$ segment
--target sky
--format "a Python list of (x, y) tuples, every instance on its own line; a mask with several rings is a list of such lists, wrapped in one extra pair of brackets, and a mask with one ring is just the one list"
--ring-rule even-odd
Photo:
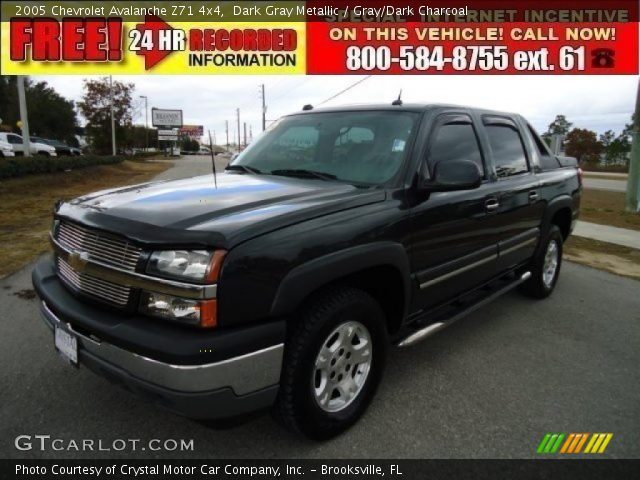
[[(639, 78), (634, 76), (386, 76), (381, 75), (368, 78), (323, 106), (332, 106), (360, 103), (384, 103), (394, 101), (401, 88), (404, 102), (451, 103), (520, 113), (531, 122), (542, 133), (557, 114), (565, 114), (574, 127), (591, 129), (601, 134), (608, 129), (619, 133), (630, 120), (634, 107)], [(361, 76), (150, 76), (114, 76), (114, 80), (135, 83), (136, 112), (133, 123), (145, 124), (144, 101), (138, 97), (142, 95), (148, 96), (148, 107), (182, 109), (184, 124), (204, 125), (205, 133), (210, 129), (219, 144), (225, 144), (225, 120), (229, 121), (230, 138), (236, 137), (236, 108), (240, 108), (241, 123), (247, 122), (247, 132), (251, 126), (254, 136), (261, 131), (261, 110), (260, 83), (265, 85), (268, 121), (272, 121), (288, 113), (298, 111), (306, 104), (317, 105), (365, 77)], [(79, 100), (83, 92), (83, 79), (90, 77), (74, 76), (32, 76), (33, 80), (47, 82), (68, 99)]]

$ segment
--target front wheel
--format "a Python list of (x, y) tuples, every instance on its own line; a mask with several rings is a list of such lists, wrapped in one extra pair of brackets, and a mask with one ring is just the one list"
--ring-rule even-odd
[(382, 374), (386, 357), (387, 337), (385, 317), (378, 303), (364, 291), (348, 287), (332, 289), (317, 297), (307, 305), (293, 334), (287, 343), (279, 395), (274, 412), (277, 419), (287, 427), (314, 439), (320, 440), (330, 438), (340, 433), (356, 422), (366, 409), (372, 399)]
[(559, 276), (562, 261), (563, 245), (563, 236), (558, 226), (552, 225), (546, 236), (541, 242), (530, 264), (531, 278), (521, 286), (521, 290), (529, 296), (536, 298), (546, 298), (553, 292)]

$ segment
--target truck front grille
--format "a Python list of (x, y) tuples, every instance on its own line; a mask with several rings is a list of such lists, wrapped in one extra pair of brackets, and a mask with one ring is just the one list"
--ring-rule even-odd
[(62, 259), (58, 257), (58, 268), (59, 276), (70, 285), (81, 292), (91, 295), (109, 303), (119, 306), (124, 306), (128, 303), (131, 291), (129, 287), (115, 284), (88, 274), (78, 272)]
[(85, 252), (89, 255), (89, 259), (97, 261), (107, 265), (130, 271), (134, 271), (142, 250), (130, 243), (127, 239), (111, 234), (106, 233), (68, 222), (62, 221), (59, 226), (57, 237), (58, 240), (64, 247), (73, 252)]
[[(124, 270), (135, 271), (142, 249), (133, 245), (126, 239), (116, 235), (103, 232), (65, 221), (61, 221), (57, 231), (56, 238), (63, 247), (71, 252), (87, 254), (88, 260)], [(57, 264), (59, 277), (70, 287), (100, 300), (122, 308), (128, 304), (131, 293), (131, 288), (104, 280), (95, 276), (77, 271), (69, 263), (58, 257)]]

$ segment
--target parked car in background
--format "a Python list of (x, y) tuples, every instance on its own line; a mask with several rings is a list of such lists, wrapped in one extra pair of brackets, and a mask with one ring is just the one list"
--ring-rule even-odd
[(36, 142), (41, 143), (54, 147), (58, 155), (68, 155), (66, 156), (82, 155), (82, 151), (78, 148), (72, 147), (58, 140), (52, 139), (45, 139), (38, 137), (31, 137), (31, 140)]
[[(24, 155), (23, 137), (16, 134), (4, 132), (0, 132), (0, 141), (6, 142), (10, 144), (15, 155)], [(48, 156), (57, 156), (55, 148), (45, 143), (34, 141), (34, 137), (30, 139), (30, 153), (34, 155), (36, 154)]]
[(12, 147), (8, 142), (4, 141), (0, 141), (0, 157), (13, 157), (16, 155), (15, 154)]

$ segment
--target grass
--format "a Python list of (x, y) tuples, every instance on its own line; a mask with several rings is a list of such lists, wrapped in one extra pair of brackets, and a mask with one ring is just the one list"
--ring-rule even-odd
[(580, 219), (588, 222), (635, 230), (640, 230), (640, 214), (625, 211), (625, 194), (620, 192), (590, 189), (584, 189), (581, 204)]
[(570, 237), (564, 246), (564, 255), (565, 259), (627, 277), (636, 279), (640, 279), (640, 250), (580, 237), (574, 236)]
[(163, 162), (126, 161), (120, 164), (89, 167), (79, 170), (50, 174), (36, 175), (0, 181), (0, 259), (0, 278), (8, 275), (26, 265), (39, 255), (49, 249), (48, 234), (51, 223), (53, 206), (58, 199), (70, 199), (96, 190), (145, 182), (169, 168), (172, 164)]

